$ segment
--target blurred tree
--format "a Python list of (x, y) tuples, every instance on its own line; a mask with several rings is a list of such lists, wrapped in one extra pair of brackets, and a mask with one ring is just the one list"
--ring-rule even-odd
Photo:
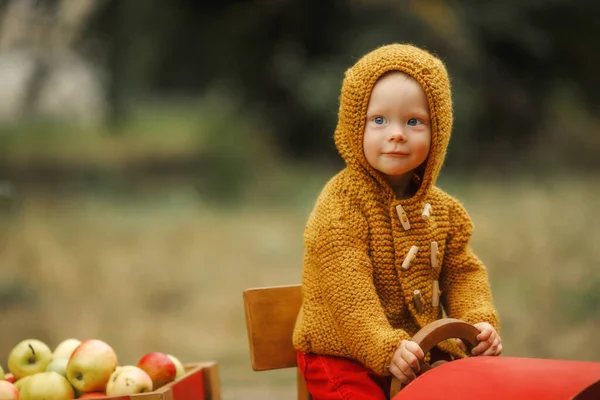
[(103, 118), (104, 95), (99, 76), (92, 66), (77, 50), (83, 39), (82, 34), (91, 16), (100, 5), (100, 0), (5, 0), (0, 5), (0, 84), (3, 88), (0, 104), (0, 118), (6, 120), (39, 116), (61, 117), (86, 123), (96, 121)]
[[(544, 122), (553, 116), (548, 114), (556, 111), (548, 105), (548, 100), (559, 85), (566, 84), (575, 88), (584, 95), (590, 113), (595, 113), (600, 103), (600, 80), (595, 72), (600, 65), (600, 56), (595, 49), (594, 38), (600, 34), (600, 26), (592, 23), (590, 16), (600, 14), (600, 3), (584, 1), (548, 0), (544, 1), (509, 1), (501, 3), (486, 1), (474, 3), (464, 8), (464, 24), (470, 28), (472, 36), (472, 48), (478, 54), (477, 62), (468, 66), (460, 73), (474, 78), (473, 83), (480, 87), (479, 98), (483, 105), (472, 121), (466, 124), (468, 141), (480, 148), (479, 156), (473, 159), (479, 165), (485, 159), (494, 166), (498, 157), (506, 158), (505, 154), (513, 154), (516, 159), (529, 153), (539, 140), (548, 140), (548, 132), (544, 131)], [(589, 125), (589, 136), (593, 135), (597, 128)]]
[[(451, 145), (449, 165), (495, 165), (499, 158), (506, 162), (506, 151), (510, 151), (512, 161), (527, 158), (552, 119), (557, 107), (548, 104), (559, 86), (566, 84), (581, 92), (592, 116), (599, 105), (600, 82), (595, 71), (600, 67), (600, 57), (592, 42), (600, 28), (589, 17), (600, 13), (600, 2), (562, 0), (461, 2), (439, 0), (315, 1), (270, 0), (205, 2), (190, 1), (129, 0), (110, 2), (90, 29), (102, 35), (110, 50), (109, 70), (113, 78), (110, 94), (114, 117), (118, 119), (132, 102), (145, 97), (196, 96), (209, 90), (225, 92), (246, 110), (260, 116), (271, 131), (260, 133), (271, 136), (286, 154), (293, 157), (328, 158), (335, 152), (332, 136), (336, 120), (337, 98), (344, 71), (366, 52), (382, 44), (393, 42), (410, 42), (433, 51), (445, 60), (451, 73), (456, 100), (456, 134)], [(590, 126), (584, 137), (591, 137), (597, 126)]]
[[(167, 3), (156, 0), (140, 2), (112, 2), (95, 25), (111, 44), (113, 82), (112, 93), (113, 115), (120, 116), (127, 107), (127, 98), (132, 99), (155, 92), (165, 95), (175, 93), (193, 95), (215, 85), (242, 101), (244, 107), (261, 115), (272, 129), (269, 133), (287, 154), (300, 157), (330, 156), (334, 151), (331, 139), (336, 120), (337, 98), (344, 70), (385, 35), (386, 27), (396, 23), (398, 17), (407, 19), (397, 29), (408, 31), (420, 28), (412, 22), (408, 13), (396, 12), (393, 16), (386, 12), (386, 3), (376, 6), (359, 4), (351, 6), (342, 1), (254, 1), (228, 1), (212, 4), (181, 0)], [(385, 20), (387, 24), (373, 25), (372, 20), (379, 18)]]

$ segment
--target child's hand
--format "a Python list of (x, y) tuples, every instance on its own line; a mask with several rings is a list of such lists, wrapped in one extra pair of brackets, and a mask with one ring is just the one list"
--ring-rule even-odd
[(424, 360), (424, 355), (422, 350), (418, 344), (412, 341), (406, 340), (402, 340), (400, 345), (393, 355), (389, 369), (390, 371), (401, 383), (406, 384), (413, 380), (416, 376), (416, 373), (420, 371), (419, 360)]
[[(471, 353), (472, 355), (497, 356), (501, 354), (503, 349), (501, 339), (495, 329), (487, 322), (481, 322), (473, 324), (481, 333), (476, 337), (480, 342), (477, 346), (472, 349)], [(467, 349), (465, 345), (461, 340), (457, 339), (458, 346), (466, 353)]]

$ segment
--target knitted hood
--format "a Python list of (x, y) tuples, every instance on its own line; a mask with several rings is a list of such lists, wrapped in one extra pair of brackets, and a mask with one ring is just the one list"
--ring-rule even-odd
[(371, 167), (364, 156), (363, 147), (363, 138), (366, 121), (366, 113), (372, 89), (378, 79), (384, 74), (391, 71), (400, 71), (414, 78), (425, 91), (428, 101), (431, 123), (431, 146), (425, 169), (421, 176), (422, 182), (415, 197), (419, 198), (426, 194), (435, 183), (444, 160), (452, 126), (452, 107), (450, 85), (448, 75), (444, 65), (439, 59), (427, 52), (410, 45), (400, 44), (393, 44), (381, 47), (365, 55), (351, 68), (346, 71), (341, 91), (338, 121), (334, 137), (337, 148), (349, 168), (359, 173), (367, 175), (376, 181), (389, 196), (393, 196), (393, 191), (381, 173)]

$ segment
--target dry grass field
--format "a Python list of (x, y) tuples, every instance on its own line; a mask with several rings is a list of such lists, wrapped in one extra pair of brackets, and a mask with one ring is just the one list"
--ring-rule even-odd
[[(0, 362), (6, 369), (6, 355), (19, 340), (35, 336), (52, 346), (69, 337), (102, 339), (114, 346), (122, 364), (134, 362), (147, 351), (170, 352), (184, 361), (215, 360), (220, 364), (223, 398), (293, 399), (294, 375), (292, 371), (253, 372), (250, 367), (241, 292), (248, 287), (296, 283), (300, 280), (302, 256), (302, 229), (319, 185), (297, 183), (293, 203), (286, 205), (255, 200), (225, 206), (204, 202), (186, 185), (142, 188), (134, 196), (102, 195), (81, 193), (50, 194), (30, 189), (23, 192), (14, 214), (3, 215), (0, 227)], [(600, 216), (600, 184), (594, 177), (577, 179), (556, 178), (540, 180), (460, 182), (448, 179), (440, 185), (463, 201), (476, 224), (472, 246), (489, 268), (495, 300), (501, 316), (506, 355), (600, 361)]]

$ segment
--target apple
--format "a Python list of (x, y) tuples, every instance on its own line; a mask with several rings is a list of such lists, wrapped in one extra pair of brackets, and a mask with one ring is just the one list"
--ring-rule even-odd
[(6, 378), (4, 371), (1, 365), (0, 366), (0, 380), (5, 380)]
[(152, 380), (152, 385), (154, 389), (156, 389), (174, 380), (176, 376), (176, 366), (167, 354), (159, 352), (153, 352), (145, 355), (139, 360), (137, 366), (146, 372)]
[(53, 353), (53, 360), (64, 358), (69, 359), (74, 350), (81, 344), (81, 340), (71, 338), (63, 341), (56, 347)]
[(15, 386), (20, 392), (22, 389), (23, 384), (32, 376), (27, 376), (17, 380), (14, 384)]
[(52, 371), (50, 372), (42, 372), (31, 376), (23, 385), (19, 394), (19, 400), (36, 400), (40, 399), (49, 400), (67, 400), (74, 399), (75, 395), (73, 389), (67, 379), (58, 373)]
[(58, 359), (54, 359), (46, 368), (46, 372), (54, 371), (60, 374), (66, 378), (66, 373), (68, 361), (69, 360), (64, 358), (60, 358)]
[(11, 383), (15, 383), (16, 381), (16, 379), (13, 374), (9, 372), (10, 373), (5, 374), (5, 380)]
[(125, 366), (121, 367), (117, 367), (111, 376), (106, 387), (106, 394), (110, 396), (127, 395), (131, 394), (151, 392), (153, 389), (152, 380), (148, 374), (143, 370), (135, 366)]
[(94, 339), (84, 341), (75, 349), (70, 358), (67, 365), (67, 378), (74, 388), (83, 394), (84, 393), (96, 391), (103, 391), (111, 375), (118, 365), (117, 355), (110, 345), (100, 340)]
[(167, 355), (175, 365), (176, 367), (176, 374), (175, 379), (177, 379), (184, 375), (185, 375), (185, 370), (181, 362), (174, 356), (170, 354), (167, 354)]
[(77, 398), (80, 399), (86, 399), (99, 398), (106, 397), (106, 394), (102, 392), (89, 392)]
[(18, 400), (19, 398), (19, 390), (11, 383), (7, 381), (1, 379), (0, 384), (0, 399), (5, 400)]
[(49, 347), (44, 343), (35, 339), (26, 339), (17, 344), (11, 351), (8, 358), (8, 368), (17, 380), (25, 376), (32, 375), (36, 373), (45, 371), (46, 367), (52, 360), (52, 353)]

